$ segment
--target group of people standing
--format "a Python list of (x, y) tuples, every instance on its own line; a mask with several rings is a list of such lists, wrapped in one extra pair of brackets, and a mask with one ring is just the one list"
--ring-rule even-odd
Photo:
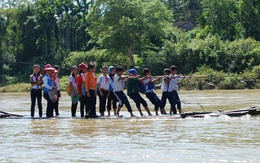
[[(123, 75), (124, 70), (121, 66), (116, 67), (112, 66), (108, 67), (104, 65), (101, 70), (102, 74), (97, 78), (95, 73), (96, 69), (93, 63), (86, 64), (81, 62), (78, 66), (72, 66), (68, 85), (66, 89), (71, 98), (72, 103), (71, 106), (71, 113), (72, 117), (76, 116), (78, 101), (80, 104), (80, 116), (83, 117), (92, 118), (97, 117), (96, 110), (97, 95), (99, 98), (99, 110), (100, 116), (105, 116), (106, 109), (109, 117), (113, 108), (113, 115), (118, 116), (124, 104), (131, 116), (134, 116), (132, 108), (126, 95), (128, 95), (134, 102), (141, 116), (143, 116), (141, 105), (143, 106), (149, 116), (152, 115), (145, 99), (139, 94), (143, 92), (146, 96), (154, 106), (155, 114), (159, 116), (159, 110), (161, 114), (166, 114), (165, 107), (167, 98), (171, 105), (170, 114), (177, 114), (177, 108), (180, 114), (181, 112), (181, 103), (177, 91), (179, 86), (185, 77), (177, 74), (178, 70), (174, 65), (169, 68), (164, 68), (164, 75), (153, 77), (150, 70), (147, 68), (143, 69), (142, 73), (142, 77), (138, 74), (136, 69), (132, 69), (128, 70), (128, 75)], [(44, 85), (43, 90), (43, 96), (47, 101), (46, 117), (52, 117), (55, 109), (55, 116), (59, 116), (59, 110), (58, 108), (60, 95), (60, 84), (58, 75), (61, 68), (57, 65), (53, 67), (48, 63), (44, 68), (41, 75), (39, 65), (33, 65), (33, 73), (30, 77), (32, 86), (31, 93), (31, 117), (34, 117), (36, 99), (37, 99), (39, 110), (39, 117), (42, 117), (42, 107), (41, 103), (42, 91), (42, 84)], [(162, 80), (161, 88), (162, 90), (162, 95), (161, 100), (154, 91), (155, 83), (160, 80)], [(124, 93), (125, 85), (127, 89), (127, 94)]]
[[(30, 77), (31, 89), (30, 96), (31, 94), (31, 117), (34, 117), (36, 100), (37, 98), (37, 102), (39, 111), (39, 117), (42, 117), (43, 114), (42, 109), (42, 97), (44, 97), (47, 101), (46, 117), (53, 117), (53, 112), (55, 109), (55, 115), (59, 117), (59, 108), (58, 110), (59, 103), (59, 99), (61, 96), (60, 90), (61, 92), (61, 90), (59, 78), (58, 76), (60, 71), (60, 66), (56, 65), (53, 68), (50, 64), (46, 64), (41, 74), (40, 69), (41, 71), (40, 65), (36, 64), (33, 67), (33, 73)], [(43, 93), (42, 95), (42, 91), (43, 89)], [(42, 85), (43, 83), (44, 87)]]

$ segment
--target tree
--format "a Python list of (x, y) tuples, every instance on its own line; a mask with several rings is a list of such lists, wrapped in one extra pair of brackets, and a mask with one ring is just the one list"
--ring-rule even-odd
[(173, 14), (173, 18), (177, 21), (190, 21), (195, 24), (197, 23), (197, 20), (196, 20), (201, 14), (201, 6), (200, 1), (202, 0), (161, 0), (167, 7), (167, 8), (171, 10)]
[(126, 53), (127, 52), (131, 67), (135, 65), (133, 54), (136, 47), (141, 46), (142, 41), (150, 38), (154, 38), (158, 40), (162, 38), (167, 36), (167, 30), (171, 25), (171, 18), (172, 20), (171, 12), (158, 0), (150, 0), (146, 1), (142, 0), (96, 0), (87, 18), (90, 24), (88, 30), (91, 37), (91, 41), (99, 44), (103, 48), (105, 48), (111, 51)]
[(260, 4), (259, 0), (242, 0), (241, 7), (241, 18), (243, 26), (245, 29), (245, 37), (250, 37), (254, 38), (259, 41), (260, 39), (260, 27), (259, 29), (260, 23)]
[(198, 20), (202, 28), (203, 28), (202, 33), (205, 32), (206, 35), (210, 33), (219, 35), (223, 40), (227, 39), (229, 40), (233, 40), (237, 38), (241, 38), (243, 35), (243, 28), (239, 18), (240, 18), (240, 14), (239, 12), (237, 0), (202, 0), (203, 13), (201, 15)]
[(1, 12), (0, 14), (0, 36), (1, 34), (0, 41), (0, 82), (2, 82), (3, 66), (4, 63), (3, 62), (4, 57), (3, 56), (2, 44), (4, 43), (2, 43), (4, 40), (4, 36), (6, 29), (6, 20), (3, 14)]

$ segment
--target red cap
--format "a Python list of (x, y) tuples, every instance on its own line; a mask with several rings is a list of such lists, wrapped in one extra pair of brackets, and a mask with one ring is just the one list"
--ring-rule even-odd
[(79, 65), (79, 69), (84, 70), (82, 69), (87, 69), (87, 65), (84, 63), (80, 63)]

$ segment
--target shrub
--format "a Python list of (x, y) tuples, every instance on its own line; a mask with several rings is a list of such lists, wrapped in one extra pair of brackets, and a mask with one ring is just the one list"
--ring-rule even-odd
[(241, 88), (241, 84), (238, 78), (236, 77), (227, 77), (224, 81), (220, 82), (219, 86), (218, 84), (218, 89), (232, 89)]
[(258, 66), (254, 66), (252, 72), (253, 70), (253, 72), (259, 80), (260, 76), (260, 65)]

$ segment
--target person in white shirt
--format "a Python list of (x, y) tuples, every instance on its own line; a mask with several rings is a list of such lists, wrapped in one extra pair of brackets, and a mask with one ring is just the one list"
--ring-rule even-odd
[(61, 96), (61, 90), (59, 76), (60, 70), (60, 66), (56, 65), (54, 65), (55, 71), (55, 76), (53, 77), (55, 85), (56, 85), (57, 89), (57, 101), (54, 102), (54, 107), (56, 117), (57, 116), (59, 116), (59, 99)]
[(34, 117), (35, 108), (36, 100), (37, 98), (37, 103), (39, 111), (39, 117), (42, 117), (42, 89), (43, 77), (40, 73), (40, 65), (34, 65), (33, 68), (33, 73), (31, 76), (30, 74), (31, 91), (30, 93), (31, 97), (31, 117)]
[(109, 76), (107, 75), (108, 71), (108, 67), (107, 66), (103, 66), (105, 67), (102, 67), (101, 72), (102, 70), (102, 75), (98, 77), (97, 85), (98, 89), (97, 88), (97, 93), (99, 97), (99, 111), (101, 116), (105, 116), (104, 115), (106, 104), (107, 98), (108, 98), (110, 93), (109, 88)]
[[(173, 90), (172, 93), (173, 91), (173, 96), (175, 101), (175, 105), (171, 107), (171, 112), (173, 112), (173, 114), (177, 114), (176, 106), (175, 106), (177, 103), (177, 108), (179, 112), (180, 115), (181, 113), (181, 103), (177, 90), (178, 92), (178, 87), (182, 82), (184, 80), (185, 76), (179, 75), (177, 75), (178, 69), (175, 65), (174, 65), (170, 67), (171, 71), (171, 75), (169, 76), (171, 80), (171, 85)], [(178, 78), (182, 78), (180, 82), (179, 82)]]
[(110, 66), (108, 69), (109, 81), (109, 93), (110, 91), (109, 95), (107, 105), (108, 116), (110, 116), (110, 112), (113, 106), (114, 114), (115, 115), (116, 115), (117, 107), (117, 102), (119, 102), (117, 98), (113, 92), (114, 79), (115, 73), (115, 68), (114, 66)]
[(119, 115), (120, 110), (123, 105), (125, 104), (126, 107), (131, 116), (134, 116), (132, 112), (132, 109), (130, 104), (127, 98), (127, 97), (123, 91), (125, 86), (125, 80), (130, 76), (122, 76), (123, 72), (123, 68), (121, 67), (117, 67), (116, 70), (116, 75), (114, 77), (114, 93), (117, 98), (118, 99), (120, 103), (117, 111), (117, 115)]
[(77, 104), (78, 104), (79, 97), (77, 91), (77, 77), (76, 79), (77, 71), (78, 71), (77, 66), (72, 66), (71, 70), (71, 74), (69, 78), (70, 89), (71, 93), (71, 101), (72, 99), (71, 111), (72, 117), (76, 117)]
[(163, 107), (164, 109), (166, 104), (167, 98), (170, 103), (171, 107), (171, 108), (175, 106), (175, 101), (173, 95), (173, 91), (172, 82), (169, 81), (171, 81), (170, 77), (169, 77), (171, 73), (171, 69), (167, 68), (165, 69), (164, 70), (164, 76), (162, 80), (161, 91), (162, 89), (162, 95), (161, 100), (163, 104)]

